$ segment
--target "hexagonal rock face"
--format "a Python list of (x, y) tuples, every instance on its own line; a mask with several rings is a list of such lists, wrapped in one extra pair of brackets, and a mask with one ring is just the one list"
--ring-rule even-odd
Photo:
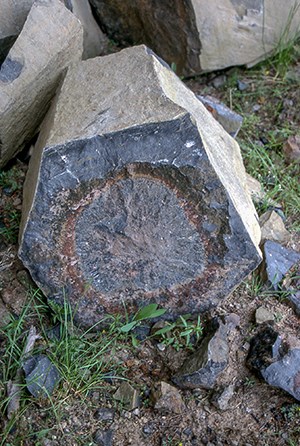
[(23, 149), (25, 144), (31, 140), (47, 111), (50, 103), (64, 71), (68, 65), (81, 59), (83, 47), (83, 31), (79, 22), (69, 10), (58, 0), (37, 0), (32, 7), (22, 30), (18, 38), (1, 66), (0, 73), (0, 167), (4, 166), (7, 162)]
[(293, 39), (299, 31), (300, 11), (298, 0), (223, 0), (166, 0), (162, 1), (154, 0), (150, 2), (146, 0), (89, 0), (95, 9), (95, 13), (101, 26), (110, 37), (118, 41), (130, 43), (138, 42), (147, 44), (169, 63), (175, 63), (179, 74), (192, 75), (201, 71), (211, 71), (235, 65), (253, 64), (265, 58), (278, 46), (282, 47), (289, 39)]
[(245, 188), (246, 180), (238, 145), (219, 125), (191, 91), (187, 89), (170, 69), (143, 45), (109, 56), (88, 60), (70, 68), (59, 93), (44, 123), (30, 166), (25, 187), (23, 219), (21, 233), (20, 256), (37, 283), (48, 296), (61, 302), (65, 293), (75, 309), (78, 322), (91, 326), (107, 313), (123, 311), (123, 302), (131, 312), (151, 302), (156, 302), (167, 308), (169, 317), (188, 312), (198, 312), (214, 306), (234, 288), (261, 261), (258, 246), (260, 233), (254, 208)]

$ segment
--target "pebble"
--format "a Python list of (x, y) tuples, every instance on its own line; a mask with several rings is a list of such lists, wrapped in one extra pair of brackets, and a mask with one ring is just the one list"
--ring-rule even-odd
[(245, 82), (238, 80), (237, 82), (238, 90), (240, 91), (244, 91), (248, 89), (249, 88), (249, 84), (246, 82)]
[(115, 413), (114, 409), (102, 407), (104, 408), (101, 408), (97, 409), (93, 417), (100, 421), (108, 421), (112, 422), (114, 419)]
[(102, 430), (100, 429), (96, 431), (94, 435), (94, 441), (97, 445), (102, 446), (112, 446), (113, 444), (112, 439), (113, 441), (113, 431), (110, 429), (106, 430)]
[(214, 88), (218, 89), (219, 88), (223, 87), (226, 82), (227, 78), (226, 75), (220, 75), (216, 77), (211, 81), (211, 82)]

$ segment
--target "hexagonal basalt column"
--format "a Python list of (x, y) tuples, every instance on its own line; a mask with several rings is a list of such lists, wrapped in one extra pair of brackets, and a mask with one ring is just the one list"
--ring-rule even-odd
[(171, 70), (146, 47), (140, 46), (112, 55), (86, 61), (70, 68), (44, 123), (30, 166), (25, 187), (23, 220), (20, 238), (20, 256), (35, 280), (47, 296), (60, 302), (66, 295), (76, 312), (76, 321), (88, 326), (96, 322), (108, 313), (122, 312), (124, 303), (130, 312), (150, 302), (157, 302), (167, 309), (170, 317), (189, 312), (195, 313), (216, 305), (260, 263), (259, 230), (254, 207), (247, 192), (245, 174), (238, 145), (219, 125), (191, 91), (187, 89)]

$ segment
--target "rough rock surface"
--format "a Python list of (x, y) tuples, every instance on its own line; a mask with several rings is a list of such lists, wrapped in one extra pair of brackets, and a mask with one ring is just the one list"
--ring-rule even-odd
[(16, 155), (33, 136), (46, 113), (50, 102), (54, 94), (65, 68), (71, 63), (81, 59), (82, 51), (82, 29), (79, 22), (59, 0), (38, 0), (33, 5), (22, 30), (19, 36), (2, 65), (0, 71), (0, 166), (4, 166), (12, 157)]
[(100, 24), (110, 37), (118, 41), (130, 43), (144, 43), (148, 45), (169, 63), (175, 63), (179, 74), (192, 75), (200, 71), (211, 71), (235, 65), (254, 64), (267, 56), (279, 44), (283, 45), (289, 38), (293, 38), (298, 31), (300, 16), (299, 2), (292, 0), (285, 1), (279, 0), (170, 0), (162, 2), (157, 1), (133, 0), (124, 1), (112, 0), (90, 0)]
[(275, 387), (279, 387), (289, 393), (298, 400), (300, 400), (300, 341), (293, 340), (294, 345), (290, 345), (283, 343), (281, 337), (272, 327), (268, 326), (261, 329), (251, 341), (247, 362), (249, 366), (260, 373), (267, 383)]
[(227, 333), (230, 328), (220, 320), (213, 320), (213, 323), (209, 333), (202, 341), (199, 347), (190, 357), (186, 359), (183, 365), (176, 375), (172, 378), (173, 382), (181, 388), (188, 389), (201, 388), (212, 389), (215, 385), (216, 381), (220, 374), (224, 371), (228, 364), (229, 348), (227, 340)]
[(31, 394), (37, 398), (41, 397), (46, 398), (52, 395), (55, 388), (60, 381), (61, 380), (61, 376), (58, 371), (54, 364), (50, 361), (48, 357), (44, 355), (34, 355), (25, 360), (23, 364), (23, 368), (25, 373), (26, 383), (27, 387)]
[(0, 65), (6, 57), (10, 49), (13, 45), (15, 41), (20, 33), (25, 22), (29, 11), (34, 1), (35, 0), (24, 0), (20, 1), (10, 0), (5, 0), (0, 2)]
[(245, 173), (238, 145), (219, 125), (191, 91), (187, 89), (172, 71), (144, 46), (124, 50), (113, 55), (87, 60), (69, 69), (59, 94), (44, 122), (30, 165), (25, 187), (24, 206), (19, 255), (46, 295), (61, 302), (65, 294), (77, 310), (76, 319), (86, 324), (92, 324), (108, 312), (122, 312), (124, 301), (128, 311), (135, 311), (150, 301), (158, 303), (169, 309), (167, 318), (190, 312), (194, 313), (217, 305), (260, 261), (259, 243), (260, 233), (255, 211), (246, 187)]
[(269, 240), (280, 243), (286, 243), (290, 239), (290, 235), (286, 228), (282, 219), (275, 210), (270, 210), (261, 215), (259, 221), (261, 229), (261, 241), (264, 242), (267, 240)]

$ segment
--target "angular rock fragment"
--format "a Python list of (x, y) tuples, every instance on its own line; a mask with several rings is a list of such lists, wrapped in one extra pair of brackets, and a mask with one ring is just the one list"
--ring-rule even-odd
[(33, 396), (37, 398), (41, 397), (43, 398), (47, 398), (52, 395), (55, 388), (61, 380), (61, 376), (58, 371), (54, 364), (50, 361), (48, 357), (44, 355), (34, 355), (25, 360), (23, 364), (23, 368), (25, 373), (26, 380), (26, 384), (28, 389)]
[(267, 276), (269, 281), (275, 289), (278, 289), (278, 286), (286, 274), (293, 265), (300, 261), (300, 253), (295, 252), (294, 250), (288, 249), (284, 247), (278, 243), (271, 241), (267, 241), (264, 245), (264, 250), (266, 269)]
[(4, 166), (11, 158), (15, 156), (34, 135), (46, 112), (64, 71), (69, 64), (82, 58), (82, 29), (79, 22), (65, 7), (59, 0), (37, 0), (32, 7), (21, 33), (3, 63), (0, 70), (0, 167)]
[(248, 366), (260, 373), (267, 383), (275, 387), (278, 387), (284, 390), (300, 401), (300, 341), (288, 346), (283, 344), (282, 340), (278, 333), (271, 327), (265, 327), (252, 339), (247, 360)]
[(67, 297), (76, 311), (75, 320), (87, 325), (97, 322), (107, 313), (123, 312), (124, 301), (128, 312), (133, 312), (152, 301), (168, 309), (167, 318), (186, 313), (195, 313), (215, 306), (260, 263), (259, 241), (260, 233), (255, 210), (247, 191), (245, 173), (238, 145), (219, 125), (195, 96), (159, 58), (143, 45), (108, 56), (87, 60), (69, 68), (63, 84), (43, 124), (26, 179), (19, 255), (45, 294), (60, 303)]
[(210, 332), (203, 340), (198, 348), (190, 357), (186, 359), (183, 365), (176, 375), (172, 379), (173, 382), (181, 388), (188, 389), (201, 388), (212, 389), (221, 373), (224, 371), (228, 364), (228, 360), (229, 348), (227, 338), (228, 331), (230, 330), (229, 326), (218, 319), (214, 319)]
[(168, 0), (163, 2), (140, 0), (90, 0), (102, 29), (113, 39), (125, 43), (141, 42), (147, 44), (170, 64), (174, 63), (179, 74), (192, 75), (201, 71), (212, 71), (236, 65), (252, 65), (269, 56), (270, 52), (278, 47), (286, 44), (296, 36), (299, 31), (300, 13), (299, 3), (292, 0), (234, 0), (192, 0), (188, 1), (178, 0)]
[(185, 405), (183, 401), (180, 393), (177, 388), (165, 382), (161, 382), (159, 386), (160, 387), (156, 395), (156, 400), (154, 408), (159, 412), (164, 413), (170, 413), (179, 414), (185, 411)]
[(242, 116), (234, 112), (224, 104), (220, 102), (216, 99), (210, 96), (203, 96), (199, 95), (198, 98), (212, 114), (214, 117), (231, 136), (235, 138), (237, 135), (242, 125), (243, 120)]
[(285, 243), (290, 239), (290, 235), (286, 228), (282, 219), (275, 210), (270, 210), (261, 215), (259, 221), (261, 229), (261, 241), (264, 242), (267, 240), (269, 240), (280, 243)]
[(132, 387), (128, 382), (123, 382), (114, 395), (114, 399), (119, 401), (123, 404), (126, 409), (130, 411), (135, 409), (139, 407), (140, 405), (140, 396), (137, 390)]

